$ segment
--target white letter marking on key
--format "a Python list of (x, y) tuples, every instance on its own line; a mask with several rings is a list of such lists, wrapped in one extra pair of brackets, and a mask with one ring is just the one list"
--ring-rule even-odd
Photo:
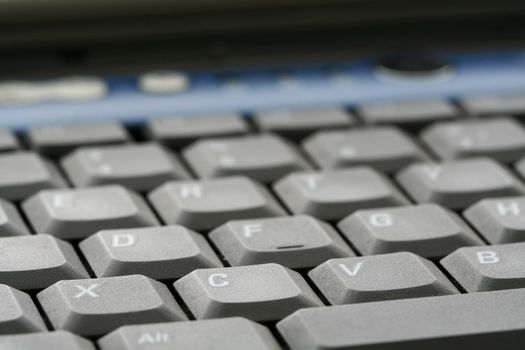
[(319, 176), (315, 175), (306, 175), (308, 176), (303, 176), (303, 179), (306, 184), (307, 187), (311, 189), (313, 189), (317, 188), (317, 184), (319, 180)]
[(210, 286), (215, 287), (225, 287), (229, 285), (230, 283), (227, 278), (229, 277), (225, 274), (221, 273), (216, 273), (218, 274), (213, 274), (208, 277), (208, 282)]
[(500, 216), (505, 216), (510, 214), (513, 215), (519, 215), (520, 213), (520, 208), (517, 202), (497, 202), (497, 209)]
[(258, 233), (262, 232), (262, 224), (247, 224), (243, 226), (244, 230), (244, 236), (248, 238), (253, 236), (254, 233)]
[(161, 332), (150, 334), (152, 333), (143, 333), (140, 337), (137, 342), (139, 344), (149, 344), (166, 343), (170, 342), (170, 339), (169, 334)]
[(96, 284), (93, 284), (88, 287), (87, 288), (80, 285), (75, 285), (76, 288), (80, 290), (81, 291), (72, 298), (76, 298), (74, 299), (85, 297), (83, 296), (88, 296), (92, 298), (97, 298), (100, 296), (93, 291), (93, 290), (97, 288), (100, 285)]
[(492, 251), (480, 251), (482, 252), (477, 252), (478, 259), (480, 264), (489, 264), (498, 263), (500, 260), (496, 252)]
[(135, 242), (135, 238), (133, 235), (129, 234), (117, 234), (112, 237), (112, 247), (118, 248), (123, 247), (128, 247), (134, 244)]
[(342, 158), (353, 158), (355, 157), (357, 152), (356, 152), (355, 148), (350, 145), (345, 145), (340, 148), (339, 153)]
[(357, 275), (357, 274), (361, 267), (363, 263), (364, 262), (358, 262), (353, 269), (354, 270), (350, 270), (347, 266), (343, 264), (339, 264), (339, 267), (347, 274), (352, 277)]
[(201, 198), (202, 196), (202, 189), (200, 185), (196, 184), (185, 184), (187, 185), (183, 185), (180, 189), (180, 196), (183, 198), (191, 198), (189, 197)]
[(390, 214), (388, 213), (378, 213), (371, 215), (369, 218), (370, 224), (377, 227), (383, 227), (390, 226), (393, 224), (393, 220)]

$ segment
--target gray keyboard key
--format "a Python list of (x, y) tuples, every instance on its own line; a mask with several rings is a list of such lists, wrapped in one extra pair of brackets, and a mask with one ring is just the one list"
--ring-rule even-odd
[(154, 226), (158, 226), (158, 221), (143, 199), (138, 194), (117, 185), (106, 186), (67, 190), (53, 190), (43, 191), (26, 200), (22, 205), (24, 211), (35, 231), (48, 233), (64, 239), (78, 239), (86, 237), (102, 229), (109, 229)]
[(80, 148), (62, 159), (61, 163), (69, 178), (76, 187), (83, 187), (110, 184), (119, 184), (136, 191), (148, 191), (169, 180), (186, 179), (189, 175), (175, 156), (157, 144), (147, 143), (148, 144), (119, 145), (85, 148)]
[(29, 295), (4, 284), (0, 284), (0, 334), (11, 334), (35, 332), (41, 332), (46, 331), (46, 327), (37, 309)]
[(60, 280), (83, 278), (89, 277), (72, 246), (68, 243), (46, 234), (0, 238), (0, 281), (16, 288), (21, 289), (40, 289), (45, 288)]
[(228, 221), (238, 219), (268, 217), (285, 215), (284, 211), (264, 187), (248, 178), (239, 176), (205, 181), (177, 181), (166, 183), (149, 194), (149, 199), (165, 223), (170, 224), (179, 224), (195, 230), (208, 230), (223, 224)]
[(29, 129), (26, 136), (31, 147), (39, 152), (52, 156), (61, 156), (77, 147), (107, 144), (123, 143), (130, 141), (130, 136), (124, 127), (117, 123), (108, 121), (109, 122), (102, 122), (78, 124), (69, 124), (33, 127)]
[(301, 139), (316, 131), (323, 129), (336, 129), (347, 128), (356, 123), (355, 117), (347, 112), (340, 108), (317, 108), (313, 109), (303, 109), (269, 110), (256, 112), (253, 119), (260, 131), (267, 132), (271, 132), (296, 140)]
[(525, 115), (525, 94), (515, 93), (508, 93), (504, 94), (479, 94), (462, 97), (459, 101), (462, 107), (471, 115), (488, 116), (506, 114), (510, 114), (516, 116), (521, 116)]
[(523, 158), (522, 158), (515, 164), (515, 168), (519, 175), (524, 179), (525, 179), (525, 157)]
[(517, 197), (509, 197), (490, 199), (486, 199), (476, 203), (463, 212), (464, 216), (469, 222), (489, 243), (493, 244), (517, 242), (525, 241), (525, 197), (519, 196)]
[(322, 305), (322, 303), (314, 293), (300, 274), (277, 264), (263, 264), (257, 265), (236, 267), (196, 270), (182, 278), (174, 283), (175, 288), (196, 318), (200, 319), (239, 316), (245, 317), (256, 321), (271, 321), (280, 319), (300, 308)]
[(398, 129), (391, 127), (379, 127), (381, 128), (359, 129), (348, 131), (332, 131), (318, 132), (304, 142), (303, 146), (309, 156), (322, 168), (339, 168), (360, 165), (367, 165), (384, 172), (394, 172), (414, 162), (426, 160), (427, 157), (415, 142), (408, 136)]
[(0, 169), (3, 169), (0, 173), (0, 197), (7, 200), (18, 201), (22, 200), (43, 189), (66, 187), (66, 183), (54, 165), (49, 161), (32, 152), (18, 152), (0, 155)]
[(0, 129), (0, 151), (12, 151), (18, 149), (20, 146), (18, 141), (14, 134), (9, 131), (4, 129)]
[(360, 210), (341, 221), (338, 226), (345, 237), (364, 255), (371, 255), (403, 251), (408, 251), (426, 257), (441, 257), (463, 246), (484, 244), (468, 226), (454, 213), (434, 204), (424, 204), (422, 205), (364, 210)]
[(383, 101), (367, 103), (361, 105), (357, 107), (357, 112), (362, 119), (368, 124), (394, 124), (405, 127), (416, 127), (436, 121), (453, 119), (459, 116), (459, 110), (447, 101), (439, 99), (422, 99), (424, 100), (402, 101)]
[(145, 228), (110, 230), (103, 230), (82, 241), (79, 246), (81, 250), (97, 277), (104, 277), (134, 274), (142, 274), (154, 279), (173, 279), (178, 278), (199, 268), (223, 267), (221, 263), (203, 236), (189, 230), (181, 226), (164, 226)]
[(525, 152), (525, 130), (519, 123), (512, 119), (508, 118), (496, 118), (498, 119), (478, 120), (472, 120), (461, 122), (440, 123), (432, 126), (425, 130), (421, 135), (422, 139), (432, 151), (442, 159), (452, 159), (479, 156), (487, 156), (502, 162), (513, 162), (519, 159)]
[(54, 328), (66, 330), (84, 336), (96, 336), (110, 332), (122, 325), (183, 320), (187, 318), (165, 285), (141, 275), (131, 275), (129, 276), (61, 281), (38, 293), (37, 297), (45, 312)]
[(195, 350), (247, 350), (277, 350), (281, 349), (267, 328), (259, 324), (239, 317), (218, 319), (180, 322), (127, 326), (122, 327), (99, 340), (100, 350), (141, 350), (146, 348), (152, 350), (190, 349)]
[(0, 237), (11, 236), (28, 235), (30, 233), (25, 224), (16, 207), (12, 204), (4, 200), (0, 199)]
[(475, 292), (506, 289), (525, 288), (525, 243), (511, 243), (513, 244), (495, 245), (484, 247), (472, 247), (459, 249), (446, 257), (440, 261), (441, 264), (460, 285), (468, 292)]
[(209, 139), (198, 141), (184, 150), (183, 154), (186, 160), (200, 178), (220, 177), (232, 175), (244, 175), (262, 182), (271, 182), (294, 170), (309, 169), (308, 165), (295, 148), (277, 136), (268, 134), (255, 136), (217, 139)]
[(395, 253), (363, 257), (333, 259), (329, 260), (312, 270), (307, 274), (331, 304), (341, 304), (420, 297), (450, 294), (458, 293), (456, 289), (440, 270), (430, 261), (408, 252)]
[(398, 173), (397, 180), (413, 199), (418, 203), (435, 202), (451, 209), (462, 209), (482, 199), (496, 197), (517, 195), (525, 193), (525, 187), (505, 168), (493, 160), (486, 158), (472, 158), (463, 160), (449, 161), (441, 163), (414, 164)]
[(147, 131), (152, 138), (167, 146), (178, 148), (185, 146), (200, 138), (207, 137), (233, 136), (248, 133), (248, 126), (244, 121), (240, 115), (232, 113), (230, 114), (204, 115), (163, 117), (150, 120), (147, 125)]
[(391, 183), (385, 176), (367, 167), (356, 167), (354, 168), (316, 172), (312, 171), (292, 173), (274, 184), (274, 190), (292, 213), (297, 214), (307, 214), (325, 220), (338, 220), (359, 209), (365, 208), (390, 206), (408, 204), (407, 200)]
[(225, 258), (232, 266), (260, 264), (265, 263), (277, 263), (290, 268), (308, 268), (316, 266), (330, 258), (354, 256), (352, 251), (334, 229), (329, 225), (310, 216), (298, 215), (300, 216), (283, 217), (252, 220), (240, 220), (228, 222), (210, 233), (209, 237)]
[(0, 336), (0, 349), (5, 350), (13, 349), (22, 350), (62, 349), (65, 350), (95, 350), (94, 345), (88, 340), (66, 331), (53, 331), (55, 332), (36, 333), (16, 335), (12, 335)]
[(474, 349), (479, 350), (516, 350), (522, 347), (521, 343), (525, 340), (525, 302), (525, 289), (515, 290), (418, 298), (305, 309), (298, 311), (277, 324), (278, 329), (292, 350), (341, 349), (408, 350)]

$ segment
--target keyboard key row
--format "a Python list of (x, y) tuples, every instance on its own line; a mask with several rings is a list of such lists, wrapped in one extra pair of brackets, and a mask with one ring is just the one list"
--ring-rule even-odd
[[(68, 266), (60, 265), (61, 261), (46, 261), (40, 271), (48, 277), (48, 284), (57, 276), (59, 280), (37, 294), (37, 299), (54, 329), (71, 331), (84, 336), (98, 336), (112, 331), (122, 325), (183, 320), (188, 318), (165, 285), (142, 275), (132, 275), (89, 279), (76, 258), (66, 251), (65, 246), (54, 248), (57, 255), (69, 260)], [(200, 319), (240, 316), (256, 321), (278, 321), (299, 309), (324, 305), (318, 296), (299, 273), (274, 263), (246, 266), (195, 269), (172, 284), (193, 317)], [(402, 299), (458, 293), (457, 289), (445, 276), (434, 263), (411, 253), (402, 252), (372, 256), (335, 258), (322, 263), (308, 273), (308, 277), (330, 304), (362, 303), (391, 299)], [(525, 261), (525, 243), (460, 248), (441, 260), (441, 264), (461, 287), (470, 292), (523, 288), (525, 284), (524, 267), (518, 263)], [(3, 303), (0, 318), (0, 334), (38, 331), (45, 330), (40, 316), (28, 295), (7, 285), (0, 285)], [(38, 239), (40, 259), (26, 263), (24, 277), (42, 282), (45, 277), (27, 271), (49, 257), (52, 248), (49, 244), (61, 243), (45, 234), (28, 238)], [(81, 279), (74, 279), (66, 274), (66, 268), (76, 273)], [(13, 278), (14, 283), (22, 287), (27, 286)], [(33, 260), (33, 252), (25, 259)]]
[[(188, 349), (199, 350), (218, 349), (241, 350), (249, 348), (255, 350), (277, 350), (281, 349), (274, 337), (266, 327), (243, 318), (236, 317), (219, 319), (195, 321), (182, 321), (123, 326), (98, 340), (98, 345), (101, 350), (140, 350), (146, 348), (153, 350), (172, 349)], [(0, 336), (0, 349), (18, 349), (29, 350), (52, 349), (83, 350), (95, 350), (94, 346), (90, 341), (66, 331), (57, 331), (53, 332), (18, 335)]]
[[(507, 169), (489, 158), (472, 158), (432, 163), (411, 138), (395, 129), (384, 128), (356, 131), (331, 131), (321, 132), (305, 140), (306, 150), (315, 162), (327, 169), (344, 167), (353, 172), (360, 163), (385, 172), (397, 172), (396, 179), (417, 202), (433, 201), (455, 209), (462, 209), (485, 197), (519, 194), (524, 192), (523, 184)], [(140, 192), (148, 192), (168, 181), (189, 179), (190, 174), (173, 153), (156, 144), (145, 143), (132, 145), (103, 146), (79, 149), (61, 159), (61, 164), (69, 180), (76, 186), (83, 187), (110, 184), (119, 184)], [(183, 153), (185, 160), (200, 177), (205, 179), (241, 175), (267, 183), (294, 183), (297, 174), (309, 172), (310, 166), (295, 147), (273, 135), (202, 140), (187, 148)], [(0, 164), (5, 170), (0, 176), (0, 197), (14, 201), (21, 201), (41, 190), (66, 187), (67, 183), (53, 163), (32, 152), (19, 152), (0, 155)], [(517, 140), (516, 147), (509, 148), (504, 145), (495, 147), (494, 152), (488, 154), (506, 161), (513, 160), (524, 151)], [(516, 170), (525, 178), (525, 160), (516, 162)], [(321, 171), (321, 177), (333, 178), (327, 182), (338, 182), (331, 171)], [(514, 143), (510, 133), (502, 132), (502, 142)], [(315, 185), (317, 176), (311, 176), (308, 183)], [(367, 174), (367, 180), (378, 176)], [(341, 175), (344, 169), (334, 173)], [(468, 155), (478, 155), (477, 151)]]
[[(125, 276), (103, 278), (62, 280), (38, 293), (37, 298), (54, 329), (59, 330), (67, 330), (83, 336), (99, 336), (110, 332), (123, 325), (185, 320), (187, 317), (165, 285), (142, 275), (129, 275)], [(324, 305), (300, 274), (277, 264), (264, 264), (230, 268), (198, 269), (188, 274), (174, 283), (175, 289), (196, 319), (218, 318), (240, 316), (257, 321), (276, 321), (301, 308)], [(8, 302), (1, 304), (5, 308), (14, 308), (10, 314), (8, 310), (0, 315), (0, 332), (4, 326), (9, 334), (12, 324), (17, 327), (12, 333), (37, 331), (45, 329), (31, 299), (24, 293), (3, 285), (1, 290), (11, 294), (13, 306)], [(24, 301), (28, 315), (22, 314), (16, 306)], [(36, 325), (28, 324), (29, 319)]]
[[(68, 330), (84, 336), (94, 336), (108, 333), (122, 325), (183, 320), (187, 318), (165, 285), (141, 275), (130, 275), (106, 278), (62, 280), (38, 293), (37, 298), (54, 329)], [(197, 319), (218, 318), (239, 316), (262, 322), (277, 321), (300, 309), (324, 305), (301, 275), (278, 264), (262, 264), (238, 267), (198, 269), (182, 277), (173, 284), (176, 291), (191, 313)], [(459, 293), (434, 263), (410, 253), (395, 253), (375, 256), (331, 259), (310, 271), (308, 276), (331, 304), (362, 303), (374, 301), (423, 297)], [(523, 288), (525, 277), (522, 266), (514, 266), (509, 261), (522, 261), (525, 255), (525, 244), (490, 247), (461, 248), (440, 262), (463, 287), (469, 291), (488, 291), (507, 289)], [(36, 331), (13, 316), (5, 312), (5, 328), (14, 320), (20, 331)], [(5, 290), (22, 295), (26, 295), (5, 285)], [(26, 307), (33, 306), (32, 302), (26, 298)], [(38, 314), (33, 314), (32, 321), (39, 320)]]
[[(189, 116), (167, 116), (148, 119), (145, 124), (145, 133), (150, 138), (170, 147), (180, 148), (198, 139), (205, 137), (219, 137), (247, 134), (251, 130), (240, 114), (235, 113)], [(31, 127), (25, 134), (28, 143), (33, 149), (50, 156), (58, 156), (70, 151), (76, 147), (127, 142), (132, 138), (125, 128), (114, 122), (99, 122), (95, 123), (66, 124)], [(276, 133), (292, 139), (300, 139), (320, 129), (345, 128), (356, 124), (356, 118), (353, 114), (337, 107), (313, 108), (265, 110), (253, 112), (250, 118), (259, 131)], [(365, 124), (374, 125), (397, 125), (406, 128), (418, 128), (433, 122), (455, 119), (461, 116), (459, 109), (444, 99), (428, 99), (370, 102), (355, 107), (356, 113)], [(523, 114), (525, 98), (519, 95), (466, 96), (460, 99), (460, 104), (470, 115), (493, 115), (512, 114), (519, 117)], [(7, 135), (0, 138), (0, 149), (10, 150), (18, 147), (18, 143), (11, 133), (3, 132)]]
[[(361, 255), (373, 257), (379, 254), (410, 252), (426, 258), (441, 258), (448, 255), (443, 261), (460, 261), (462, 250), (473, 251), (472, 255), (482, 263), (521, 261), (520, 254), (525, 255), (525, 243), (507, 245), (519, 256), (496, 251), (503, 246), (485, 246), (483, 242), (458, 215), (434, 204), (361, 210), (342, 220), (338, 225), (341, 233)], [(197, 269), (222, 267), (222, 262), (202, 235), (181, 226), (151, 227), (102, 230), (79, 243), (79, 248), (97, 277), (141, 274), (157, 279), (174, 279), (182, 277)], [(276, 263), (295, 269), (313, 268), (329, 259), (354, 257), (354, 252), (331, 226), (314, 218), (306, 216), (282, 217), (231, 221), (213, 230), (208, 236), (227, 262), (233, 266)], [(86, 278), (88, 274), (79, 259), (71, 244), (47, 234), (40, 234), (0, 238), (0, 247), (3, 253), (0, 259), (0, 281), (16, 288), (26, 290), (43, 289), (60, 280)], [(513, 265), (497, 265), (503, 272), (496, 269), (494, 274), (499, 277), (508, 274), (502, 285), (508, 282), (511, 287), (521, 283), (517, 278), (522, 278), (522, 267), (513, 262)], [(461, 285), (461, 278), (455, 277)]]
[[(525, 325), (522, 315), (524, 311), (522, 300), (525, 296), (525, 288), (516, 290), (412, 299), (301, 309), (277, 324), (278, 331), (290, 349), (359, 349), (365, 347), (372, 349), (409, 349), (474, 348), (483, 350), (496, 348), (507, 350), (519, 348), (519, 343), (525, 332)], [(97, 343), (101, 350), (122, 350), (191, 348), (196, 350), (213, 349), (233, 349), (275, 350), (282, 349), (266, 327), (243, 318), (235, 317), (221, 319), (129, 325), (122, 327), (99, 339)], [(0, 348), (34, 350), (45, 348), (62, 348), (74, 350), (95, 350), (93, 344), (85, 339), (66, 331), (4, 336), (0, 337)]]
[[(513, 175), (500, 165), (487, 159), (473, 159), (438, 164), (421, 164), (410, 166), (397, 177), (413, 199), (420, 203), (435, 202), (451, 209), (464, 209), (483, 199), (486, 201), (470, 208), (464, 215), (488, 241), (499, 243), (521, 240), (520, 233), (524, 230), (525, 224), (521, 223), (520, 201), (516, 202), (511, 198), (503, 199), (499, 198), (524, 194), (524, 187)], [(21, 206), (34, 231), (49, 233), (64, 239), (82, 239), (102, 229), (128, 228), (160, 225), (144, 199), (134, 192), (117, 185), (78, 189), (58, 189), (41, 191), (24, 201)], [(270, 192), (258, 183), (245, 177), (227, 177), (223, 178), (198, 181), (170, 181), (150, 192), (148, 199), (165, 224), (179, 224), (194, 230), (205, 231), (214, 229), (230, 220), (249, 219), (286, 215), (286, 213)], [(410, 204), (406, 197), (384, 176), (365, 166), (347, 169), (319, 171), (294, 172), (274, 184), (274, 193), (293, 214), (311, 215), (321, 219), (335, 221), (342, 219), (359, 209), (389, 207)], [(29, 233), (15, 207), (4, 201), (0, 201), (0, 225), (3, 236), (21, 235)], [(491, 201), (486, 198), (497, 198)]]

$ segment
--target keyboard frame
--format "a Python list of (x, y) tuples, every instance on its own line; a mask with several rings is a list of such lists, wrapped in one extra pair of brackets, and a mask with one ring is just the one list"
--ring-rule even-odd
[(235, 112), (246, 114), (262, 109), (337, 106), (349, 108), (364, 102), (434, 98), (456, 99), (461, 96), (483, 93), (525, 92), (525, 49), (496, 51), (452, 53), (442, 53), (437, 56), (451, 63), (451, 69), (444, 74), (427, 77), (403, 77), (385, 74), (377, 69), (378, 56), (330, 63), (263, 66), (233, 70), (206, 70), (185, 71), (191, 82), (188, 90), (175, 94), (155, 94), (142, 92), (137, 86), (137, 75), (100, 76), (108, 86), (108, 96), (97, 100), (74, 102), (49, 101), (26, 105), (0, 104), (0, 127), (22, 130), (34, 125), (38, 125), (110, 120), (117, 120), (129, 126), (142, 123), (149, 117)]

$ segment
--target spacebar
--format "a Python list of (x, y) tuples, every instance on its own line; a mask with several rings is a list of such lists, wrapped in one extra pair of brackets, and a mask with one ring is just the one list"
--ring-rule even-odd
[(474, 349), (478, 350), (489, 349), (494, 350), (523, 349), (525, 345), (525, 288), (502, 291), (432, 297), (303, 309), (296, 312), (279, 322), (277, 328), (292, 350), (325, 349), (407, 350), (414, 349), (436, 350)]

